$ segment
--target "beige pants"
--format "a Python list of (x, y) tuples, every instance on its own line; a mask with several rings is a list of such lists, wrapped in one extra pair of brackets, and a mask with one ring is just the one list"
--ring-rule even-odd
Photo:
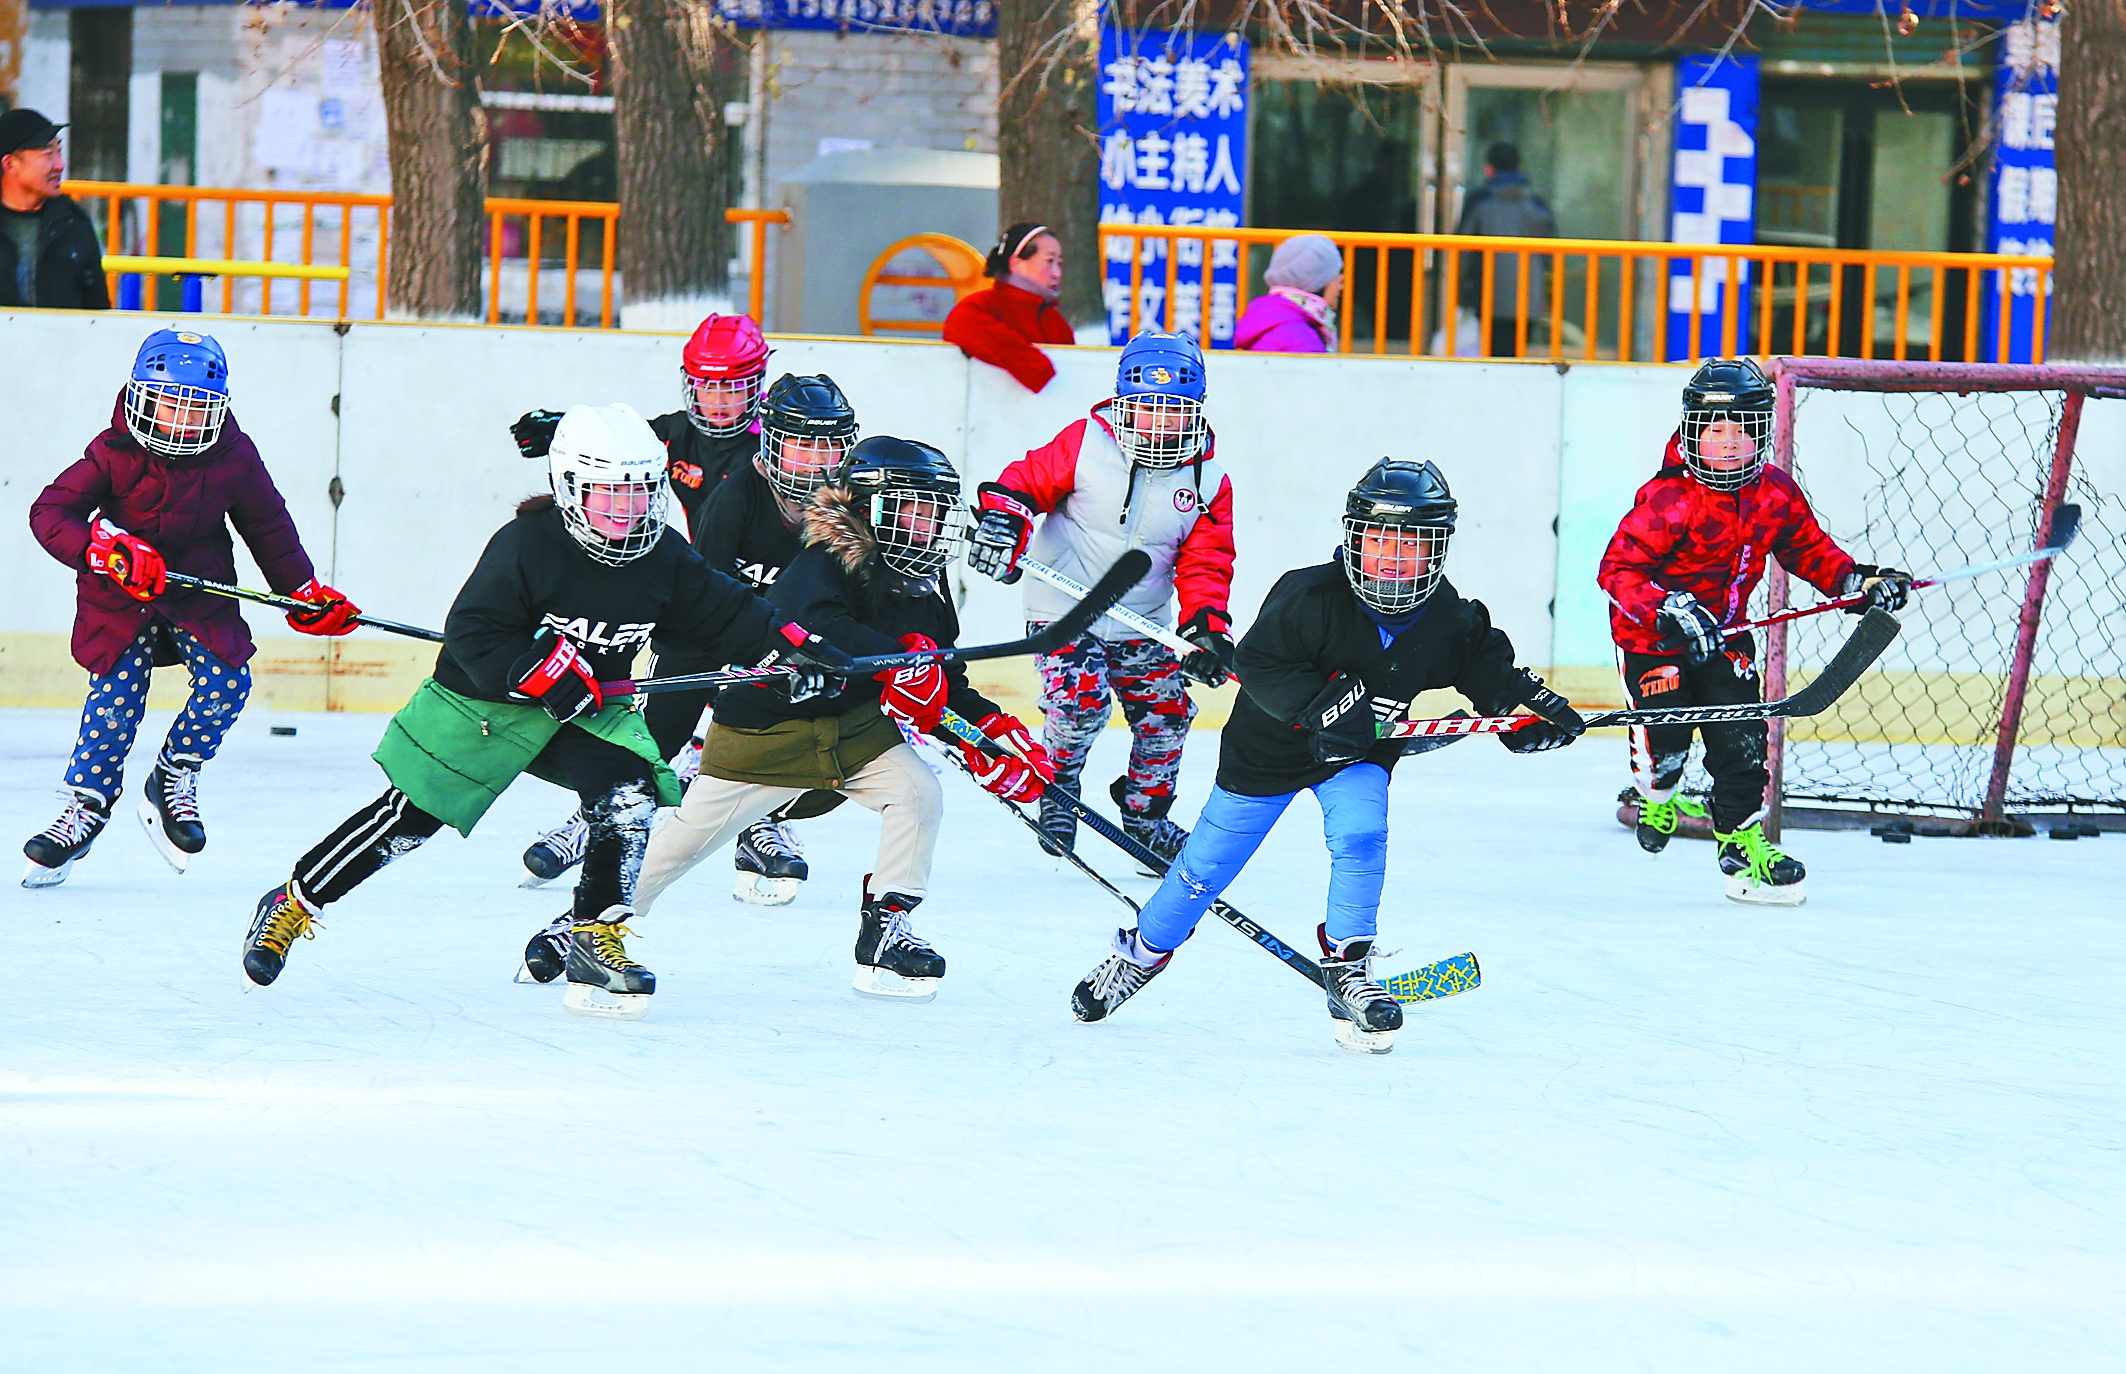
[[(871, 887), (874, 895), (890, 891), (917, 898), (925, 894), (942, 814), (942, 788), (914, 748), (900, 743), (847, 779), (840, 792), (881, 815), (882, 827)], [(808, 790), (723, 780), (704, 773), (691, 782), (681, 806), (658, 823), (649, 841), (633, 904), (638, 915), (647, 914), (664, 890), (696, 864), (735, 839), (741, 830)]]

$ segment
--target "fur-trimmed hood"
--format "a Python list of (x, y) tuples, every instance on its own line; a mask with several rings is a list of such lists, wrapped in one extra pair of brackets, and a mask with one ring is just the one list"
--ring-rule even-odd
[(856, 494), (849, 487), (829, 484), (813, 492), (805, 512), (801, 539), (806, 546), (823, 545), (836, 556), (849, 574), (868, 580), (878, 548), (878, 542), (866, 516), (858, 508)]

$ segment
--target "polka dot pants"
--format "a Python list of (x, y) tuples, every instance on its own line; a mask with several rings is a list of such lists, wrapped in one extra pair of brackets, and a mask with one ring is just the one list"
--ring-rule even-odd
[(154, 622), (127, 648), (109, 673), (92, 677), (75, 749), (65, 777), (66, 786), (99, 794), (108, 806), (121, 793), (124, 767), (146, 707), (156, 635), (164, 631), (177, 645), (191, 677), (191, 694), (163, 744), (162, 758), (195, 766), (214, 757), (249, 696), (251, 677), (247, 667), (231, 667), (206, 650), (194, 636), (174, 626)]

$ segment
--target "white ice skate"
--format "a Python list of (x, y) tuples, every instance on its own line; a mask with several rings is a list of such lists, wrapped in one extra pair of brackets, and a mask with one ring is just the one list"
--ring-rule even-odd
[(809, 875), (809, 866), (787, 825), (765, 818), (742, 831), (734, 848), (734, 899), (748, 904), (773, 907), (792, 903)]
[(1396, 1031), (1371, 1031), (1360, 1028), (1355, 1021), (1337, 1019), (1333, 1023), (1336, 1043), (1342, 1048), (1356, 1052), (1379, 1055), (1393, 1052)]
[(32, 890), (52, 887), (63, 884), (73, 865), (75, 858), (69, 857), (56, 867), (47, 867), (32, 859), (28, 861), (20, 886)]
[(564, 1008), (572, 1013), (605, 1019), (628, 1020), (642, 1019), (648, 1012), (652, 998), (643, 994), (615, 993), (591, 984), (571, 982), (566, 985), (563, 998)]

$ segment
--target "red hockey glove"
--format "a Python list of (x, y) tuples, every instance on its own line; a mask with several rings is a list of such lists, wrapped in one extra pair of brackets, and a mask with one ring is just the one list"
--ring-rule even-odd
[(1014, 583), (1023, 575), (1017, 565), (1027, 548), (1035, 514), (1020, 495), (994, 483), (984, 483), (978, 489), (977, 522), (970, 539), (968, 561), (978, 572), (1007, 584)]
[(285, 615), (289, 625), (300, 633), (321, 636), (342, 636), (357, 628), (356, 620), (361, 610), (340, 593), (313, 578), (292, 594), (296, 599), (310, 603), (315, 609), (291, 610)]
[(510, 675), (514, 685), (510, 694), (515, 699), (534, 701), (557, 720), (566, 722), (582, 714), (600, 709), (605, 702), (593, 668), (571, 639), (558, 634), (549, 626), (541, 626), (533, 638), (532, 650), (513, 664)]
[(85, 556), (86, 566), (92, 571), (110, 578), (135, 599), (145, 602), (163, 594), (167, 587), (165, 562), (158, 549), (100, 517), (92, 527), (91, 540)]
[(1054, 778), (1054, 765), (1044, 747), (1032, 738), (1024, 724), (1009, 714), (997, 712), (985, 716), (977, 725), (984, 734), (1013, 753), (995, 756), (961, 740), (960, 752), (977, 782), (992, 793), (1014, 803), (1036, 801)]
[[(880, 697), (881, 709), (925, 734), (941, 725), (950, 686), (943, 667), (934, 662), (920, 665), (880, 671), (873, 676), (884, 685)], [(902, 647), (911, 653), (938, 648), (933, 640), (920, 634), (908, 634), (901, 638)]]

